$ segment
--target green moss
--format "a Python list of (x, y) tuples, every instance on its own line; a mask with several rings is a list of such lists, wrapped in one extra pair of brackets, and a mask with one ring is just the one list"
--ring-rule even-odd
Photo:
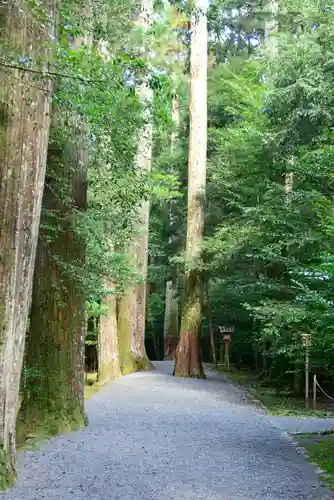
[(136, 369), (136, 371), (147, 371), (151, 369), (152, 367), (152, 366), (148, 358), (147, 357), (143, 357), (141, 358), (137, 358), (134, 360), (134, 364)]
[(30, 407), (28, 412), (22, 411), (19, 416), (17, 424), (17, 441), (19, 446), (23, 446), (31, 436), (40, 441), (49, 437), (67, 433), (84, 427), (87, 423), (87, 416), (78, 408), (73, 410), (69, 413), (62, 411), (49, 412), (47, 411), (35, 411), (34, 413)]
[(130, 293), (119, 300), (118, 325), (118, 339), (119, 359), (121, 374), (126, 375), (138, 371), (150, 370), (152, 367), (150, 362), (147, 357), (135, 358), (132, 352), (131, 347), (132, 326), (131, 321), (131, 305), (132, 297)]
[(319, 466), (324, 470), (326, 474), (323, 478), (327, 482), (330, 489), (334, 490), (334, 436), (332, 433), (327, 435), (321, 434), (304, 434), (295, 436), (301, 446), (306, 448), (311, 462)]
[(131, 350), (131, 323), (130, 310), (131, 294), (129, 293), (123, 297), (119, 300), (117, 332), (118, 338), (119, 359), (121, 374), (124, 375), (134, 372), (135, 370), (134, 362)]
[(98, 375), (97, 383), (100, 387), (112, 381), (112, 380), (116, 380), (121, 374), (120, 368), (119, 365), (118, 360), (116, 361), (104, 364), (101, 366)]
[(148, 358), (138, 358), (136, 359), (131, 353), (129, 357), (125, 360), (124, 364), (121, 365), (121, 369), (122, 375), (126, 375), (139, 371), (144, 371), (151, 370), (152, 366)]
[(14, 482), (16, 478), (16, 472), (14, 464), (14, 460), (12, 456), (1, 447), (0, 448), (0, 490), (4, 490), (11, 486)]
[(84, 394), (85, 400), (87, 400), (91, 398), (94, 394), (96, 394), (103, 385), (103, 383), (98, 382), (97, 375), (96, 371), (93, 373), (88, 373), (86, 374), (85, 383)]
[[(44, 415), (44, 419), (30, 421), (24, 419), (22, 413), (20, 413), (17, 424), (16, 437), (19, 451), (37, 449), (47, 440), (51, 437), (56, 435), (63, 434), (85, 427), (88, 422), (86, 414), (78, 409), (74, 411), (70, 418), (64, 413)], [(92, 397), (102, 386), (96, 383), (97, 373), (90, 373), (86, 375), (85, 394), (85, 399)], [(29, 422), (28, 426), (25, 421)]]

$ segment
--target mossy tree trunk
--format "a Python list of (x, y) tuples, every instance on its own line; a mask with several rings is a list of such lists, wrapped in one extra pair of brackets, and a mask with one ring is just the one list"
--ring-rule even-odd
[[(48, 158), (47, 180), (44, 191), (42, 218), (34, 277), (30, 324), (27, 340), (25, 361), (28, 372), (35, 372), (36, 376), (26, 384), (18, 422), (18, 432), (22, 439), (29, 432), (39, 432), (43, 434), (56, 434), (83, 426), (86, 420), (84, 410), (84, 346), (86, 327), (86, 319), (84, 285), (80, 279), (85, 263), (86, 248), (84, 239), (77, 227), (80, 220), (80, 214), (86, 210), (87, 200), (87, 170), (88, 160), (87, 137), (87, 124), (75, 113), (67, 116), (68, 129), (63, 125), (63, 111), (55, 107), (53, 115), (53, 126)], [(74, 43), (76, 48), (82, 45), (88, 46), (85, 38)]]
[(107, 294), (102, 298), (101, 303), (106, 309), (106, 314), (100, 317), (98, 349), (99, 358), (98, 367), (98, 380), (99, 384), (104, 384), (114, 379), (119, 377), (121, 373), (120, 369), (117, 330), (116, 298), (115, 289), (115, 285), (111, 282), (106, 290)]
[[(143, 283), (130, 289), (119, 299), (118, 318), (118, 333), (121, 370), (123, 374), (138, 370), (151, 369), (151, 364), (146, 354), (145, 343), (146, 301), (147, 297), (146, 290), (146, 285), (148, 262), (149, 201), (143, 201), (138, 210), (138, 220), (134, 239), (129, 246), (129, 256), (142, 279)], [(151, 111), (152, 99), (152, 90), (145, 80), (137, 91), (144, 108), (144, 124), (138, 135), (138, 144), (135, 162), (138, 168), (148, 171), (151, 169), (153, 135)], [(153, 0), (142, 0), (140, 12), (137, 22), (138, 27), (142, 29), (143, 35), (148, 34), (152, 24), (153, 6)], [(143, 56), (147, 51), (147, 42), (143, 43), (142, 50)]]
[[(84, 342), (86, 326), (85, 299), (81, 285), (78, 281), (85, 258), (85, 243), (77, 234), (74, 228), (76, 212), (85, 209), (87, 186), (85, 168), (87, 164), (87, 155), (79, 139), (80, 135), (74, 135), (77, 152), (71, 152), (73, 172), (70, 181), (69, 192), (72, 202), (61, 202), (57, 192), (57, 185), (46, 185), (44, 190), (42, 223), (39, 238), (34, 278), (29, 332), (27, 336), (25, 363), (27, 371), (36, 374), (32, 379), (27, 381), (19, 414), (18, 433), (22, 440), (28, 432), (39, 432), (43, 434), (58, 434), (81, 426), (85, 423), (84, 406)], [(67, 155), (64, 175), (69, 174), (71, 169)], [(52, 213), (56, 218), (49, 218)]]
[[(58, 1), (42, 2), (37, 12), (23, 1), (0, 2), (0, 34), (1, 58), (5, 65), (7, 60), (9, 65), (0, 71), (0, 290), (0, 489), (7, 487), (15, 478), (15, 467), (16, 417), (27, 320), (31, 296), (31, 290), (38, 235), (43, 189), (50, 120), (51, 93), (52, 87), (50, 78), (37, 72), (47, 67), (52, 57), (52, 52), (47, 46), (54, 38), (56, 25)], [(13, 59), (22, 61), (22, 68), (30, 58), (37, 73), (11, 68), (10, 63)]]
[(190, 127), (188, 173), (188, 203), (185, 282), (185, 294), (182, 309), (180, 333), (180, 338), (176, 353), (176, 359), (174, 375), (186, 377), (205, 377), (201, 361), (200, 336), (201, 332), (203, 294), (203, 277), (196, 267), (199, 262), (204, 233), (204, 220), (206, 173), (207, 133), (207, 21), (206, 13), (207, 7), (207, 0), (196, 0), (194, 4), (194, 10), (191, 16), (190, 90), (190, 102), (189, 106), (190, 118)]

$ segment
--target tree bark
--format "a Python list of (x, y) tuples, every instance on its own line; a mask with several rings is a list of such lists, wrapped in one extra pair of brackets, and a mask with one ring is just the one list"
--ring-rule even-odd
[(216, 344), (215, 339), (212, 310), (211, 305), (208, 287), (208, 285), (206, 285), (205, 296), (206, 294), (206, 303), (207, 315), (209, 324), (210, 340), (212, 355), (212, 360), (216, 367), (217, 365)]
[[(138, 272), (143, 279), (143, 283), (128, 290), (124, 296), (119, 299), (118, 332), (121, 370), (123, 374), (139, 370), (151, 369), (151, 364), (146, 354), (145, 343), (146, 299), (146, 285), (148, 262), (149, 201), (144, 201), (138, 211), (138, 220), (136, 230), (136, 235), (129, 247), (129, 254)], [(138, 144), (135, 162), (138, 168), (148, 171), (151, 169), (153, 132), (151, 112), (150, 107), (152, 103), (152, 91), (145, 80), (141, 85), (138, 92), (141, 101), (145, 108), (144, 124), (138, 136)], [(142, 0), (140, 14), (136, 24), (146, 32), (151, 28), (153, 9), (153, 0)], [(147, 52), (147, 47), (143, 44), (142, 53)]]
[(100, 319), (99, 340), (98, 347), (99, 360), (98, 369), (98, 384), (104, 384), (114, 379), (118, 378), (121, 374), (119, 360), (117, 328), (116, 302), (115, 287), (114, 283), (110, 283), (108, 288), (111, 293), (110, 293), (102, 298), (102, 306), (105, 306), (107, 310), (106, 314), (101, 316)]
[[(164, 360), (175, 360), (179, 334), (178, 330), (179, 326), (179, 311), (177, 295), (177, 280), (174, 272), (171, 281), (166, 282), (165, 314), (164, 321)], [(179, 102), (177, 97), (173, 97), (172, 102), (172, 118), (174, 126), (171, 136), (171, 153), (173, 153), (180, 123), (180, 117)], [(172, 226), (173, 222), (173, 200), (170, 201), (169, 218), (169, 225)], [(171, 237), (169, 243), (173, 242)]]
[(277, 53), (278, 47), (278, 41), (277, 37), (278, 25), (279, 0), (270, 0), (267, 4), (268, 12), (268, 16), (265, 22), (265, 42), (270, 51), (270, 56), (275, 57)]
[(178, 342), (178, 302), (176, 296), (175, 298), (176, 291), (172, 281), (168, 281), (166, 284), (165, 314), (164, 323), (164, 360), (176, 360), (176, 350)]
[[(51, 81), (49, 77), (3, 66), (0, 75), (0, 232), (0, 489), (8, 486), (15, 477), (15, 465), (16, 417), (27, 320), (31, 296), (32, 281), (36, 251), (42, 199), (50, 119), (51, 92), (52, 88)], [(10, 61), (12, 54), (25, 60), (31, 57), (36, 69), (47, 67), (52, 57), (52, 53), (47, 44), (54, 39), (58, 7), (58, 1), (44, 2), (45, 14), (37, 14), (22, 1), (13, 1), (0, 4), (0, 42), (3, 61)]]
[[(58, 144), (53, 139), (48, 157), (48, 175), (50, 179), (44, 188), (42, 223), (39, 238), (34, 278), (30, 325), (27, 341), (26, 354), (26, 366), (28, 370), (34, 370), (38, 376), (25, 388), (18, 423), (18, 432), (22, 439), (30, 432), (52, 435), (83, 426), (86, 421), (84, 409), (84, 346), (86, 327), (85, 296), (80, 278), (85, 262), (86, 247), (84, 238), (79, 235), (75, 226), (80, 213), (86, 210), (87, 200), (87, 168), (88, 162), (87, 125), (81, 117), (74, 113), (68, 116), (70, 130), (64, 144)], [(63, 127), (63, 109), (55, 109), (53, 115), (54, 139)], [(90, 36), (75, 39), (74, 46), (89, 45)]]
[(194, 4), (194, 11), (191, 17), (190, 96), (189, 110), (190, 114), (190, 127), (188, 173), (188, 208), (186, 254), (185, 295), (182, 311), (180, 334), (180, 340), (177, 348), (174, 375), (188, 377), (205, 377), (201, 361), (200, 337), (201, 331), (203, 292), (203, 275), (193, 267), (199, 262), (204, 233), (204, 222), (207, 142), (207, 52), (208, 48), (207, 35), (207, 0), (197, 0)]
[[(34, 370), (37, 375), (26, 387), (19, 415), (18, 428), (19, 437), (23, 440), (27, 433), (34, 432), (49, 435), (62, 433), (81, 426), (85, 424), (84, 403), (84, 342), (86, 326), (85, 297), (77, 278), (85, 261), (85, 243), (77, 234), (74, 228), (76, 213), (86, 209), (87, 183), (86, 179), (87, 153), (78, 129), (75, 129), (71, 141), (75, 148), (70, 147), (60, 164), (63, 169), (59, 173), (64, 179), (68, 178), (70, 185), (69, 197), (73, 201), (62, 202), (57, 194), (57, 185), (46, 185), (44, 190), (42, 223), (39, 239), (34, 277), (30, 324), (27, 340), (25, 361), (27, 370)], [(57, 219), (50, 219), (49, 213), (55, 214)]]

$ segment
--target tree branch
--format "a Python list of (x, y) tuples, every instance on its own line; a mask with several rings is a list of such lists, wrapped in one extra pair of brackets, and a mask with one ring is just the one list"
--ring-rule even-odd
[(71, 79), (75, 80), (79, 80), (85, 83), (91, 83), (100, 84), (105, 82), (101, 80), (96, 80), (90, 79), (80, 76), (54, 72), (50, 71), (43, 71), (30, 68), (27, 68), (12, 64), (6, 63), (0, 61), (0, 66), (18, 70), (21, 71), (41, 75), (44, 77), (58, 77)]

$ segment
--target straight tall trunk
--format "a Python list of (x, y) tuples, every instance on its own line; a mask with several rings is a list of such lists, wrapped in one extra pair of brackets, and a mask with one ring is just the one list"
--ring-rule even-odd
[(0, 3), (0, 40), (1, 52), (0, 91), (0, 305), (0, 489), (5, 488), (14, 480), (16, 470), (15, 465), (16, 417), (27, 320), (31, 296), (32, 281), (36, 251), (42, 199), (50, 119), (51, 92), (52, 87), (50, 78), (41, 74), (24, 71), (6, 66), (6, 61), (12, 61), (12, 53), (24, 60), (31, 56), (36, 70), (45, 69), (52, 58), (52, 52), (47, 44), (54, 39), (56, 25), (58, 1), (42, 2), (39, 13), (35, 13), (24, 1), (13, 1)]
[[(119, 355), (117, 329), (117, 300), (115, 283), (111, 281), (105, 284), (105, 292), (101, 299), (101, 306), (105, 309), (105, 313), (100, 317), (98, 331), (98, 384), (103, 385), (114, 379), (118, 378), (121, 374), (119, 360)], [(111, 54), (108, 48), (101, 39), (99, 46), (100, 55), (107, 60), (111, 61)], [(114, 252), (114, 245), (110, 240), (109, 245), (109, 250)]]
[[(279, 0), (271, 0), (268, 4), (269, 16), (265, 26), (266, 43), (270, 50), (270, 54), (273, 58), (277, 56), (278, 50), (277, 38), (275, 36), (279, 28), (279, 23), (278, 19), (279, 11)], [(289, 208), (290, 203), (293, 191), (294, 175), (293, 171), (289, 169), (293, 167), (295, 160), (293, 155), (288, 158), (284, 179), (285, 203), (287, 208)], [(300, 374), (299, 367), (296, 365), (294, 375), (294, 384), (297, 389), (300, 385)], [(263, 370), (266, 370), (267, 366), (267, 359), (265, 355), (263, 362)]]
[(211, 304), (209, 293), (209, 288), (207, 283), (206, 287), (205, 292), (206, 297), (205, 298), (208, 322), (209, 324), (210, 340), (212, 356), (212, 360), (215, 365), (217, 365), (216, 344), (214, 331), (213, 318)]
[(267, 4), (267, 17), (265, 23), (265, 45), (269, 48), (271, 57), (275, 57), (277, 53), (278, 47), (278, 41), (277, 37), (278, 25), (279, 3), (279, 0), (270, 0)]
[[(84, 146), (80, 141), (79, 129), (72, 139), (78, 149), (71, 151), (71, 161), (68, 156), (64, 156), (65, 170), (59, 173), (64, 176), (72, 174), (69, 178), (70, 186), (69, 194), (73, 199), (70, 207), (67, 202), (62, 203), (57, 195), (57, 186), (46, 185), (44, 191), (42, 225), (39, 238), (34, 278), (29, 331), (27, 337), (25, 362), (27, 370), (34, 370), (38, 376), (27, 384), (19, 414), (18, 431), (22, 440), (27, 433), (34, 432), (49, 435), (61, 433), (81, 426), (85, 423), (84, 406), (84, 342), (86, 326), (85, 307), (85, 297), (77, 279), (85, 260), (85, 245), (74, 229), (75, 212), (84, 210), (86, 205), (86, 175), (87, 157)], [(55, 214), (57, 221), (50, 220), (49, 213)]]
[[(146, 354), (145, 343), (146, 299), (146, 283), (148, 263), (148, 241), (149, 219), (149, 201), (143, 201), (138, 211), (138, 220), (134, 240), (129, 246), (129, 254), (136, 269), (143, 280), (143, 283), (130, 289), (119, 299), (118, 316), (118, 331), (120, 362), (121, 370), (123, 374), (138, 370), (151, 369), (151, 364)], [(145, 80), (138, 90), (139, 97), (145, 109), (144, 124), (138, 135), (138, 144), (135, 162), (138, 168), (148, 171), (151, 170), (153, 133), (151, 113), (150, 107), (152, 103), (152, 91)], [(146, 34), (151, 27), (153, 12), (153, 0), (142, 0), (140, 13), (137, 24)], [(147, 46), (143, 45), (142, 49), (143, 55), (147, 52)]]
[(99, 361), (98, 364), (98, 380), (99, 384), (104, 384), (120, 376), (120, 370), (118, 346), (117, 327), (116, 300), (115, 287), (114, 283), (110, 282), (108, 289), (109, 293), (102, 298), (102, 306), (106, 306), (106, 314), (100, 317), (99, 339), (98, 346)]
[[(178, 342), (179, 334), (178, 330), (179, 326), (179, 310), (177, 294), (177, 280), (174, 272), (171, 280), (166, 283), (165, 307), (164, 328), (164, 360), (176, 360), (176, 350)], [(172, 100), (172, 118), (174, 126), (174, 129), (171, 135), (171, 153), (173, 153), (180, 123), (180, 114), (178, 98), (174, 96)], [(173, 226), (173, 200), (170, 201), (169, 221), (169, 225)], [(169, 243), (171, 243), (172, 239), (171, 237)]]
[[(70, 124), (69, 131), (64, 143), (58, 144), (51, 143), (48, 156), (48, 182), (45, 186), (43, 201), (42, 223), (39, 238), (34, 278), (30, 323), (27, 341), (25, 362), (28, 370), (34, 370), (37, 375), (26, 387), (19, 415), (18, 430), (23, 439), (28, 432), (38, 432), (42, 434), (57, 434), (85, 425), (84, 400), (84, 344), (86, 328), (85, 296), (80, 278), (85, 262), (85, 241), (78, 233), (75, 226), (80, 213), (85, 211), (87, 203), (87, 168), (88, 160), (87, 137), (87, 123), (80, 117), (74, 113), (67, 117)], [(55, 107), (53, 115), (53, 142), (63, 127), (63, 110)], [(73, 42), (76, 49), (83, 45), (89, 45), (90, 37), (83, 37)]]
[(188, 203), (185, 282), (185, 295), (183, 303), (180, 332), (180, 340), (177, 348), (174, 375), (186, 377), (204, 377), (201, 359), (200, 341), (202, 317), (203, 289), (203, 275), (193, 267), (199, 262), (204, 234), (204, 221), (206, 174), (207, 132), (207, 52), (208, 48), (207, 33), (207, 0), (196, 0), (194, 4), (194, 11), (191, 17), (190, 92), (190, 102), (189, 106), (190, 120), (189, 154), (188, 171)]
[(165, 313), (164, 322), (164, 360), (175, 360), (176, 356), (176, 349), (178, 342), (178, 302), (176, 296), (176, 290), (172, 280), (171, 280), (166, 283)]

